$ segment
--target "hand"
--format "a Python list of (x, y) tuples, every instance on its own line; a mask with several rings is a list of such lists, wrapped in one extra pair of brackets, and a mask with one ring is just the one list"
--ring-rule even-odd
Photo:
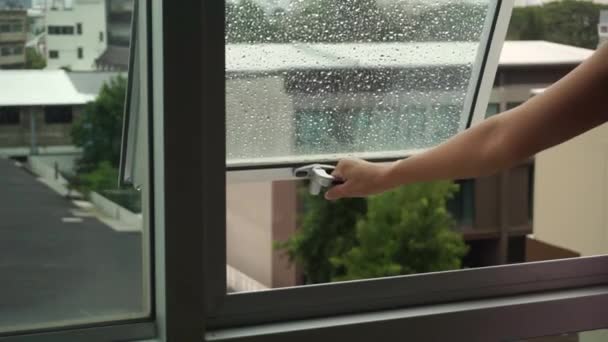
[(388, 190), (390, 187), (387, 176), (390, 169), (390, 164), (372, 163), (358, 159), (344, 159), (339, 162), (332, 174), (336, 178), (343, 181), (343, 184), (333, 186), (325, 194), (325, 198), (329, 200), (335, 200), (347, 197), (364, 197), (382, 192)]

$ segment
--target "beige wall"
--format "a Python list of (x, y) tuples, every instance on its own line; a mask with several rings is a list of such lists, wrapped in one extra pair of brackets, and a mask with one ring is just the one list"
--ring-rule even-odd
[(608, 253), (608, 123), (568, 142), (541, 153), (536, 158), (534, 212), (534, 234), (535, 238), (579, 253), (584, 256)]
[(272, 287), (272, 254), (273, 250), (272, 241), (272, 182), (264, 183), (240, 183), (227, 185), (227, 261), (229, 265), (266, 286)]

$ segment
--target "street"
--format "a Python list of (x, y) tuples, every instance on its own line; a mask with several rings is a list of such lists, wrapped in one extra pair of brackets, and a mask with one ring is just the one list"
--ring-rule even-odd
[(26, 170), (15, 165), (13, 161), (0, 158), (0, 332), (21, 329), (25, 326), (45, 326), (52, 321), (56, 325), (62, 325), (61, 321), (72, 320), (93, 320), (97, 317), (141, 312), (143, 307), (142, 258), (141, 234), (134, 232), (117, 232), (100, 222), (97, 218), (78, 213), (80, 209), (69, 200), (52, 191)]

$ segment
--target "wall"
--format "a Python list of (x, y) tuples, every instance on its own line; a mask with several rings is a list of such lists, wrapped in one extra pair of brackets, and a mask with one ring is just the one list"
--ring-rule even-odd
[[(95, 59), (99, 57), (105, 50), (107, 45), (106, 28), (106, 10), (105, 1), (101, 0), (73, 0), (73, 7), (64, 9), (60, 7), (55, 10), (49, 10), (47, 13), (47, 26), (74, 26), (74, 35), (51, 35), (47, 34), (47, 69), (57, 69), (63, 67), (68, 67), (74, 70), (95, 70)], [(59, 51), (59, 58), (50, 60), (48, 51), (55, 50)], [(76, 29), (77, 23), (82, 23), (82, 34), (78, 35)], [(78, 47), (83, 47), (83, 59), (78, 59)], [(100, 41), (99, 36), (101, 31), (103, 34), (103, 41)]]
[(272, 183), (237, 183), (239, 184), (227, 184), (227, 263), (265, 286), (272, 287), (272, 254), (273, 250), (272, 241)]
[(27, 38), (27, 34), (26, 30), (27, 26), (27, 17), (26, 12), (17, 10), (18, 11), (0, 11), (0, 23), (4, 21), (13, 21), (18, 20), (22, 22), (23, 32), (8, 32), (0, 33), (0, 46), (5, 44), (12, 45), (19, 45), (24, 48), (23, 53), (18, 55), (0, 56), (0, 69), (2, 66), (9, 67), (17, 67), (22, 66), (25, 62), (25, 43)]
[(536, 160), (534, 211), (534, 234), (536, 239), (577, 252), (584, 256), (594, 255), (608, 252), (608, 178), (608, 125), (605, 124), (570, 141), (538, 154)]
[(44, 111), (43, 107), (21, 107), (20, 122), (15, 125), (0, 125), (0, 148), (11, 147), (29, 147), (31, 144), (31, 121), (30, 116), (34, 114), (36, 122), (36, 131), (37, 145), (40, 147), (51, 146), (68, 145), (72, 145), (71, 132), (72, 125), (82, 114), (84, 106), (75, 106), (73, 109), (73, 118), (72, 123), (49, 124), (45, 123)]

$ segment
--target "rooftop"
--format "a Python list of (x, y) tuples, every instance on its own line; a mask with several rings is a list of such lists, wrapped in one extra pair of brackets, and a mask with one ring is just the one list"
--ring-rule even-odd
[[(472, 63), (477, 53), (478, 43), (472, 42), (418, 42), (392, 43), (312, 43), (290, 44), (231, 44), (226, 47), (226, 71), (231, 72), (273, 72), (297, 69), (334, 69), (358, 67), (363, 68), (379, 68), (440, 66), (460, 65)], [(577, 65), (592, 54), (592, 50), (544, 41), (505, 41), (500, 58), (500, 67), (547, 65)]]
[(75, 87), (65, 71), (61, 70), (2, 70), (0, 73), (0, 105), (7, 106), (26, 106), (49, 105), (80, 105), (94, 100), (95, 96), (83, 94), (77, 91)]

